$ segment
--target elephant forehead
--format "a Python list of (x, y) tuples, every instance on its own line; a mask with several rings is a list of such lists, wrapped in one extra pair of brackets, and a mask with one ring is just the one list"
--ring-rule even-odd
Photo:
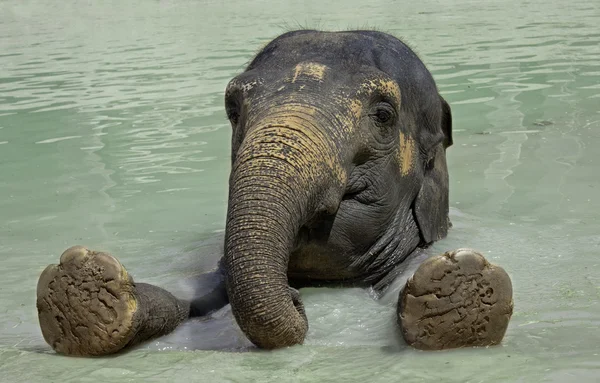
[(377, 91), (388, 95), (395, 98), (396, 102), (400, 105), (401, 99), (401, 93), (400, 89), (398, 85), (394, 80), (386, 78), (370, 78), (362, 82), (359, 89), (358, 94), (367, 94), (369, 95)]
[(323, 64), (318, 63), (314, 62), (303, 62), (296, 65), (293, 75), (290, 82), (295, 83), (299, 78), (306, 77), (321, 82), (323, 82), (326, 73), (329, 67)]

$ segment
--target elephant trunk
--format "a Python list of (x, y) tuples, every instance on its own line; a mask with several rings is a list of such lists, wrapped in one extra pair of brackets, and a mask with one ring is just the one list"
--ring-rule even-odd
[(344, 182), (335, 147), (328, 143), (309, 111), (287, 107), (284, 111), (272, 110), (257, 123), (252, 124), (236, 155), (231, 173), (225, 242), (225, 262), (227, 291), (236, 321), (249, 339), (259, 347), (269, 349), (301, 344), (308, 329), (308, 325), (301, 302), (288, 284), (287, 272), (289, 256), (299, 229), (310, 217), (321, 209), (337, 209)]

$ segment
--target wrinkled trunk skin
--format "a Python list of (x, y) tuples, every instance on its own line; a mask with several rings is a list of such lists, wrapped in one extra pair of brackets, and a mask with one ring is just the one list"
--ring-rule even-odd
[(298, 106), (298, 110), (272, 110), (257, 123), (252, 124), (238, 152), (232, 167), (225, 242), (225, 265), (227, 290), (233, 312), (237, 322), (251, 342), (261, 348), (270, 349), (284, 347), (302, 343), (309, 327), (302, 306), (298, 299), (293, 300), (287, 277), (288, 259), (300, 226), (315, 212), (327, 205), (324, 201), (335, 201), (331, 205), (341, 198), (343, 176), (337, 161), (338, 155), (308, 113), (303, 113)]

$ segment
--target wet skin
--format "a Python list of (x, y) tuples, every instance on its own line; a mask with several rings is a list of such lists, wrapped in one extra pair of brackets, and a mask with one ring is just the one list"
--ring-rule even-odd
[[(38, 283), (38, 311), (44, 339), (58, 352), (69, 355), (103, 355), (118, 352), (132, 345), (168, 333), (189, 317), (203, 316), (230, 303), (235, 319), (249, 339), (260, 348), (279, 348), (304, 342), (308, 324), (298, 289), (305, 286), (371, 286), (381, 294), (402, 269), (404, 260), (447, 235), (450, 224), (448, 217), (448, 175), (445, 150), (452, 145), (452, 119), (450, 107), (439, 94), (433, 78), (419, 58), (401, 41), (384, 33), (369, 31), (339, 32), (295, 31), (279, 36), (260, 51), (244, 72), (230, 81), (225, 92), (225, 108), (232, 126), (231, 169), (224, 255), (217, 269), (202, 276), (211, 285), (190, 302), (181, 301), (165, 290), (155, 286), (134, 283), (120, 263), (110, 255), (77, 247), (66, 250), (60, 264), (47, 267)], [(470, 250), (444, 254), (422, 264), (399, 296), (398, 321), (407, 342), (421, 349), (435, 349), (496, 344), (501, 341), (512, 312), (512, 290), (509, 278), (500, 267), (489, 265), (482, 256)]]

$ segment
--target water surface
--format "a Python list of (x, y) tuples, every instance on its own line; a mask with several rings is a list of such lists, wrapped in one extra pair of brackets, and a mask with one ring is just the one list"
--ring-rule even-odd
[[(582, 1), (477, 1), (457, 0), (412, 2), (366, 1), (160, 1), (52, 2), (8, 0), (0, 3), (0, 302), (0, 380), (13, 382), (160, 381), (262, 381), (325, 382), (332, 381), (591, 382), (600, 380), (600, 220), (600, 2)], [(396, 296), (406, 276), (400, 278), (386, 297), (376, 303), (365, 290), (303, 289), (310, 328), (305, 345), (275, 352), (252, 352), (227, 308), (210, 320), (189, 322), (171, 335), (114, 358), (79, 359), (56, 356), (40, 335), (35, 308), (35, 287), (39, 273), (66, 248), (76, 243), (115, 253), (137, 280), (158, 284), (183, 296), (190, 291), (183, 277), (212, 266), (220, 254), (226, 207), (230, 133), (223, 107), (223, 91), (228, 80), (240, 71), (262, 44), (298, 24), (332, 30), (373, 27), (403, 37), (427, 63), (454, 113), (454, 145), (449, 151), (452, 229), (448, 238), (428, 249), (427, 256), (462, 246), (475, 247), (510, 273), (515, 289), (515, 312), (503, 344), (499, 347), (423, 353), (406, 347), (399, 339), (394, 318)]]

